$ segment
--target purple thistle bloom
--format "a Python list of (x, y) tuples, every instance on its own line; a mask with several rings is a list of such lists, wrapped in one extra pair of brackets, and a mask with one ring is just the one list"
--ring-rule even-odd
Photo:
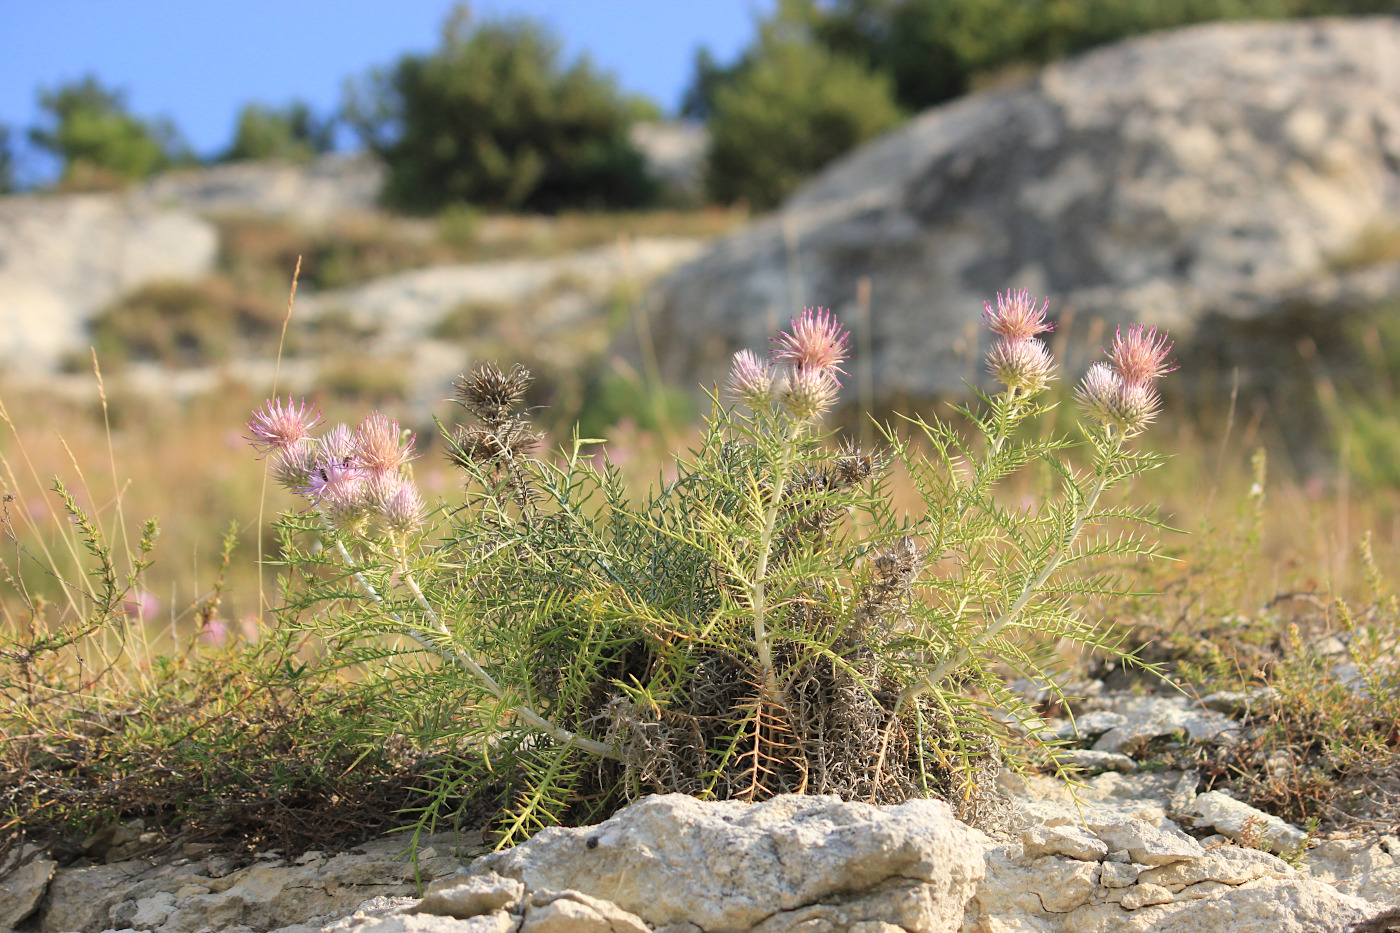
[(1145, 385), (1151, 380), (1163, 376), (1177, 367), (1166, 359), (1172, 345), (1165, 332), (1159, 333), (1156, 327), (1147, 328), (1142, 325), (1130, 325), (1125, 334), (1121, 329), (1117, 331), (1108, 356), (1125, 382), (1130, 385)]
[(250, 433), (247, 438), (259, 452), (265, 454), (274, 450), (283, 450), (295, 443), (308, 437), (311, 429), (320, 421), (319, 409), (308, 409), (304, 400), (297, 406), (289, 395), (285, 407), (278, 398), (267, 400), (261, 408), (255, 412), (246, 425)]
[(400, 467), (412, 456), (413, 438), (409, 438), (406, 445), (401, 441), (402, 433), (398, 422), (376, 411), (366, 417), (355, 430), (353, 437), (353, 458), (356, 463), (375, 474), (396, 474)]
[(310, 482), (312, 472), (318, 464), (319, 444), (313, 438), (304, 438), (278, 451), (274, 454), (270, 470), (274, 480), (284, 487), (294, 492), (300, 492)]
[(425, 507), (422, 499), (413, 483), (405, 480), (392, 496), (380, 504), (380, 514), (385, 523), (391, 530), (402, 533), (412, 532), (420, 526), (424, 519)]
[(1091, 365), (1076, 392), (1076, 399), (1086, 414), (1102, 424), (1112, 425), (1131, 433), (1140, 432), (1155, 419), (1160, 405), (1160, 397), (1149, 384), (1141, 383), (1135, 384), (1126, 382), (1116, 369), (1105, 363), (1099, 362)]
[(761, 360), (756, 354), (749, 350), (741, 350), (734, 355), (727, 387), (734, 398), (757, 410), (771, 401), (774, 387), (774, 371), (772, 365)]
[(989, 301), (984, 301), (983, 323), (993, 332), (1008, 339), (1031, 339), (1042, 333), (1053, 330), (1053, 324), (1046, 321), (1045, 316), (1048, 306), (1048, 297), (1037, 310), (1035, 300), (1025, 289), (996, 295), (997, 304), (995, 310)]
[(333, 527), (345, 529), (364, 517), (366, 513), (368, 489), (363, 471), (356, 466), (333, 462), (317, 466), (311, 473), (307, 484), (299, 491), (321, 510)]
[(830, 408), (838, 393), (839, 385), (828, 370), (800, 366), (791, 372), (781, 393), (783, 405), (791, 417), (798, 421), (805, 421), (819, 416)]
[(789, 331), (772, 340), (776, 345), (772, 353), (774, 359), (792, 364), (799, 370), (811, 370), (826, 374), (839, 386), (835, 373), (845, 374), (839, 365), (847, 359), (849, 335), (828, 309), (806, 308), (800, 317), (791, 320)]
[(348, 466), (354, 463), (356, 447), (353, 433), (345, 424), (339, 424), (323, 435), (320, 441), (320, 455), (318, 461), (320, 465), (333, 465)]
[(988, 366), (991, 373), (1008, 388), (1030, 395), (1043, 391), (1054, 376), (1054, 360), (1044, 342), (1034, 338), (1004, 338), (997, 341), (988, 353)]

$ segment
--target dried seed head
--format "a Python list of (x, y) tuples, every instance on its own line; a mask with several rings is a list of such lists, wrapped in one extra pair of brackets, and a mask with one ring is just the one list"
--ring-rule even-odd
[(831, 477), (831, 485), (838, 488), (851, 486), (868, 479), (880, 472), (886, 465), (885, 459), (876, 453), (861, 451), (857, 445), (850, 445), (845, 447), (835, 461)]
[(1172, 345), (1165, 332), (1159, 333), (1156, 327), (1147, 328), (1141, 325), (1130, 325), (1125, 334), (1121, 329), (1116, 332), (1112, 346), (1109, 351), (1109, 358), (1126, 384), (1133, 385), (1143, 385), (1174, 370), (1176, 366), (1167, 360)]
[(761, 360), (756, 354), (749, 350), (741, 350), (734, 355), (728, 383), (729, 392), (737, 400), (756, 410), (767, 406), (772, 400), (774, 388), (774, 371), (772, 365)]
[(308, 409), (304, 400), (298, 405), (288, 396), (285, 406), (277, 399), (267, 400), (261, 408), (255, 412), (246, 425), (250, 433), (247, 438), (258, 451), (265, 454), (271, 451), (285, 449), (309, 436), (310, 430), (320, 421), (320, 412), (316, 409)]
[(353, 436), (353, 457), (355, 463), (376, 474), (397, 474), (399, 468), (412, 457), (413, 439), (409, 435), (406, 444), (398, 422), (376, 411), (367, 416), (356, 429)]
[(457, 402), (487, 423), (503, 420), (522, 400), (530, 382), (530, 372), (518, 364), (514, 365), (507, 374), (493, 361), (479, 363), (470, 374), (461, 377), (453, 383), (457, 396)]
[(498, 461), (512, 461), (525, 454), (539, 442), (540, 436), (520, 420), (512, 419), (496, 426), (494, 430), (481, 427), (459, 428), (447, 443), (447, 455), (450, 461), (464, 468), (476, 463), (488, 463)]
[(806, 421), (817, 417), (829, 410), (837, 396), (840, 385), (828, 370), (799, 367), (790, 373), (781, 392), (781, 401), (789, 416), (796, 421)]
[(789, 332), (785, 332), (773, 340), (776, 345), (772, 353), (774, 359), (792, 364), (800, 371), (815, 371), (825, 374), (839, 387), (838, 374), (845, 374), (839, 365), (846, 360), (849, 336), (828, 309), (806, 308), (800, 316), (791, 320)]
[(996, 295), (997, 304), (995, 310), (989, 301), (984, 301), (983, 323), (993, 332), (1007, 339), (1030, 339), (1053, 329), (1053, 324), (1046, 322), (1045, 315), (1048, 308), (1048, 297), (1038, 310), (1035, 301), (1025, 289)]
[(1045, 389), (1054, 376), (1054, 360), (1044, 342), (1034, 338), (1009, 337), (998, 340), (988, 353), (988, 368), (997, 379), (1009, 388), (1026, 395), (1037, 394)]
[(319, 452), (319, 443), (310, 438), (304, 438), (273, 454), (270, 470), (273, 479), (280, 485), (294, 492), (300, 492), (310, 481), (312, 472), (318, 464)]

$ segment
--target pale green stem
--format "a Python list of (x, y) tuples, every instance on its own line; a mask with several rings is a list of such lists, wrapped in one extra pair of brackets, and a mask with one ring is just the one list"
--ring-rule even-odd
[[(521, 703), (514, 711), (521, 720), (562, 743), (571, 743), (580, 748), (601, 757), (618, 758), (618, 753), (613, 747), (578, 735), (549, 721), (527, 705)], [(473, 658), (438, 645), (422, 633), (410, 628), (406, 632), (413, 640), (445, 661), (454, 662), (469, 672), (496, 698), (503, 701), (508, 698), (506, 692)], [(436, 632), (445, 639), (450, 640), (451, 634), (429, 603), (411, 574), (405, 570), (400, 573), (400, 578), (413, 595)], [(343, 541), (337, 538), (336, 545), (341, 556), (371, 600), (382, 606), (383, 600), (358, 569)], [(396, 612), (390, 616), (402, 624), (403, 620)]]
[(773, 535), (792, 462), (796, 438), (802, 423), (793, 421), (789, 432), (783, 439), (778, 468), (776, 472), (760, 540), (759, 553), (750, 594), (753, 617), (754, 640), (763, 676), (764, 689), (770, 693), (776, 692), (776, 676), (772, 660), (769, 638), (766, 628), (766, 579)]
[(897, 700), (895, 709), (896, 715), (904, 704), (927, 692), (961, 666), (976, 651), (996, 636), (1008, 625), (1017, 619), (1022, 611), (1062, 562), (1067, 551), (1078, 537), (1088, 517), (1092, 515), (1108, 481), (1108, 468), (1121, 447), (1123, 438), (1120, 434), (1105, 463), (1101, 464), (1097, 480), (1075, 520), (1063, 545), (1052, 554), (1040, 571), (1026, 584), (1016, 600), (989, 626), (978, 636), (955, 651), (927, 675), (904, 689)]

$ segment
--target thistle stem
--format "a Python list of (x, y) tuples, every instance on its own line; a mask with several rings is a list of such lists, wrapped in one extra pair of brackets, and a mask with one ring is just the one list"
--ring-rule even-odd
[(927, 675), (905, 688), (898, 697), (895, 708), (895, 716), (904, 704), (926, 693), (957, 669), (976, 651), (996, 636), (1007, 626), (1017, 619), (1030, 601), (1063, 561), (1065, 554), (1077, 539), (1108, 483), (1109, 469), (1121, 450), (1124, 437), (1120, 434), (1114, 438), (1113, 447), (1098, 465), (1096, 482), (1086, 498), (1062, 544), (1056, 548), (1040, 571), (1026, 583), (1015, 601), (996, 620), (974, 639), (961, 646)]
[[(579, 748), (601, 757), (618, 759), (618, 753), (613, 747), (576, 734), (549, 721), (527, 705), (521, 704), (515, 708), (515, 714), (523, 721), (562, 743), (571, 743)], [(472, 658), (434, 643), (429, 637), (410, 627), (406, 633), (421, 646), (448, 662), (456, 663), (471, 674), (496, 698), (503, 701), (507, 699), (506, 691)], [(450, 640), (450, 633), (428, 601), (411, 574), (404, 570), (400, 576), (438, 635)], [(337, 538), (336, 547), (343, 560), (367, 595), (378, 605), (383, 606), (383, 600), (357, 567), (343, 541)], [(391, 617), (401, 624), (405, 621), (396, 613), (390, 612)]]
[(754, 641), (763, 677), (764, 688), (770, 695), (776, 692), (776, 675), (772, 660), (769, 636), (766, 629), (766, 579), (773, 536), (782, 499), (792, 465), (796, 439), (802, 423), (793, 421), (783, 440), (769, 504), (766, 511), (750, 598), (753, 614)]

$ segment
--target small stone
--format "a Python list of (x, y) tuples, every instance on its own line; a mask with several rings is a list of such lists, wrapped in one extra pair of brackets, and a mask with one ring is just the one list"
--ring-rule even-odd
[(40, 858), (34, 858), (0, 880), (0, 928), (14, 928), (31, 915), (44, 897), (57, 866), (56, 861)]
[(1219, 791), (1213, 791), (1196, 796), (1189, 811), (1237, 843), (1251, 833), (1276, 853), (1283, 854), (1300, 850), (1307, 842), (1308, 834), (1302, 830)]
[(417, 853), (417, 858), (420, 860), (428, 860), (437, 857), (439, 853), (437, 851), (434, 847), (428, 846)]
[(1122, 908), (1130, 911), (1149, 906), (1170, 903), (1174, 898), (1172, 892), (1165, 888), (1154, 884), (1139, 884), (1132, 887), (1122, 898), (1118, 903)]
[(1046, 826), (1028, 828), (1021, 833), (1020, 839), (1026, 857), (1032, 859), (1048, 855), (1062, 856), (1082, 861), (1097, 861), (1107, 854), (1108, 848), (1104, 843), (1083, 829), (1072, 826)]
[(1031, 866), (1043, 883), (1037, 892), (1045, 910), (1055, 913), (1066, 913), (1089, 902), (1098, 888), (1099, 864), (1049, 856), (1038, 859)]
[(189, 897), (210, 894), (210, 888), (197, 884), (186, 884), (176, 890), (175, 895), (177, 900)]
[(650, 933), (650, 929), (640, 918), (609, 901), (572, 891), (558, 892), (538, 891), (531, 894), (520, 933)]
[(1223, 714), (1208, 709), (1185, 709), (1163, 699), (1146, 704), (1136, 711), (1126, 716), (1124, 722), (1105, 733), (1093, 746), (1094, 750), (1133, 755), (1153, 739), (1183, 733), (1191, 742), (1224, 742), (1238, 734), (1239, 725)]
[(1086, 740), (1107, 732), (1123, 724), (1127, 720), (1121, 713), (1105, 710), (1097, 710), (1075, 718), (1072, 722), (1066, 721), (1056, 728), (1055, 733), (1058, 738), (1070, 740)]
[(1279, 879), (1292, 874), (1292, 869), (1276, 857), (1260, 851), (1230, 845), (1207, 850), (1200, 857), (1144, 871), (1139, 878), (1139, 882), (1156, 884), (1176, 890), (1206, 881), (1211, 881), (1236, 886), (1263, 878)]
[(1123, 754), (1082, 749), (1068, 749), (1056, 752), (1055, 757), (1057, 763), (1075, 768), (1084, 773), (1095, 774), (1111, 771), (1127, 774), (1137, 770), (1137, 764), (1133, 759)]
[(1142, 870), (1142, 866), (1109, 862), (1105, 862), (1101, 867), (1100, 882), (1103, 887), (1116, 889), (1129, 887), (1134, 884)]
[(1174, 834), (1141, 820), (1090, 817), (1088, 828), (1113, 851), (1122, 849), (1127, 851), (1131, 862), (1151, 866), (1159, 866), (1200, 856), (1205, 852), (1196, 841), (1184, 835)]
[(431, 883), (418, 908), (420, 912), (465, 919), (500, 910), (509, 910), (522, 902), (526, 888), (521, 881), (505, 878), (492, 872), (470, 876), (454, 875)]

